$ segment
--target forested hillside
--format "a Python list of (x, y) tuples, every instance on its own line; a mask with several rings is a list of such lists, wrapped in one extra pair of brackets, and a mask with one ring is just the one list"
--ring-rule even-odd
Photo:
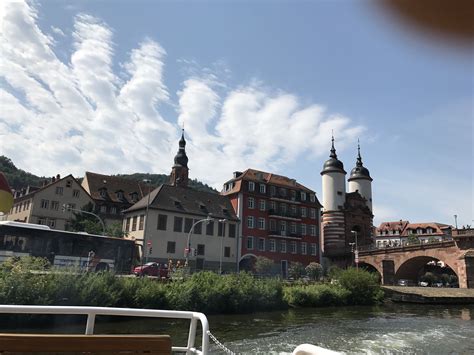
[[(14, 189), (19, 189), (28, 186), (40, 186), (45, 177), (39, 177), (23, 170), (17, 168), (9, 158), (4, 156), (0, 156), (0, 171), (4, 173), (11, 188)], [(118, 174), (116, 175), (128, 179), (139, 181), (143, 181), (143, 179), (150, 179), (152, 184), (154, 186), (169, 182), (169, 175), (161, 174), (135, 173), (133, 174)], [(218, 191), (207, 185), (195, 179), (189, 180), (189, 186), (200, 191), (207, 191), (217, 193)], [(75, 176), (79, 181), (83, 178)]]

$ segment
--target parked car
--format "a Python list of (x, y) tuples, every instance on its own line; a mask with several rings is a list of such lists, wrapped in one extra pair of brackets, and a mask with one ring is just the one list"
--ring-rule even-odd
[(167, 265), (154, 262), (149, 262), (141, 266), (138, 266), (134, 268), (133, 273), (137, 276), (153, 276), (163, 278), (168, 278), (169, 276), (169, 271)]
[(443, 283), (441, 282), (434, 282), (432, 285), (432, 287), (443, 287)]
[(430, 284), (428, 282), (424, 281), (420, 281), (419, 284), (419, 286), (424, 287), (426, 287)]
[(409, 285), (409, 281), (405, 279), (400, 279), (400, 281), (399, 279), (397, 283), (398, 285), (399, 286), (407, 286)]

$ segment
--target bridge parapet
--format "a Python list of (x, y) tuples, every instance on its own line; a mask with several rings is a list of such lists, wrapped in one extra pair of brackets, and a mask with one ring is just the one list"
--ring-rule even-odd
[(363, 250), (359, 250), (359, 256), (366, 256), (384, 254), (406, 252), (410, 252), (420, 250), (431, 249), (446, 248), (451, 247), (455, 245), (455, 240), (448, 240), (446, 241), (440, 241), (428, 243), (416, 244), (407, 245), (399, 246), (394, 246), (382, 248), (378, 248), (374, 246), (371, 248), (366, 248)]

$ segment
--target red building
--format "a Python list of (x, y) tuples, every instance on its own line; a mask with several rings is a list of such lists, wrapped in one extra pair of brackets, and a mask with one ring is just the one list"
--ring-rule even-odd
[(275, 261), (274, 272), (286, 277), (289, 264), (293, 262), (300, 262), (305, 266), (312, 262), (320, 262), (320, 213), (321, 205), (316, 196), (315, 192), (287, 177), (260, 171), (249, 169), (244, 172), (234, 172), (234, 177), (224, 184), (222, 194), (228, 196), (237, 215), (241, 221), (241, 249), (239, 263), (241, 269), (250, 269), (257, 256), (263, 256)]

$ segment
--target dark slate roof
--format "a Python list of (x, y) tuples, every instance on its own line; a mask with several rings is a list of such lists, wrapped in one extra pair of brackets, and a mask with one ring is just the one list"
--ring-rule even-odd
[(363, 179), (371, 181), (373, 181), (373, 180), (370, 176), (369, 170), (365, 167), (363, 166), (362, 159), (360, 153), (360, 144), (358, 147), (358, 155), (356, 163), (356, 165), (351, 171), (350, 177), (349, 177), (348, 181)]
[(334, 137), (332, 137), (332, 146), (330, 152), (331, 152), (330, 157), (323, 165), (323, 169), (320, 174), (322, 175), (333, 172), (337, 172), (341, 173), (346, 174), (346, 170), (345, 172), (343, 164), (340, 160), (338, 160), (336, 152), (334, 145)]
[[(148, 187), (145, 183), (141, 183), (134, 180), (127, 179), (117, 176), (103, 175), (90, 172), (85, 172), (85, 179), (87, 179), (89, 188), (89, 192), (94, 201), (108, 201), (118, 203), (132, 204), (136, 201), (132, 201), (132, 194), (137, 193), (139, 201), (148, 191)], [(105, 198), (101, 196), (100, 192), (102, 188), (106, 188), (106, 196)], [(123, 199), (119, 199), (117, 192), (123, 191)]]
[[(214, 218), (238, 221), (238, 218), (235, 213), (228, 197), (213, 193), (201, 191), (188, 187), (182, 187), (163, 184), (151, 192), (149, 198), (150, 203), (149, 208), (169, 211), (178, 213), (198, 215), (204, 218), (210, 214)], [(148, 203), (148, 195), (147, 195), (124, 212), (128, 212), (145, 209)]]

